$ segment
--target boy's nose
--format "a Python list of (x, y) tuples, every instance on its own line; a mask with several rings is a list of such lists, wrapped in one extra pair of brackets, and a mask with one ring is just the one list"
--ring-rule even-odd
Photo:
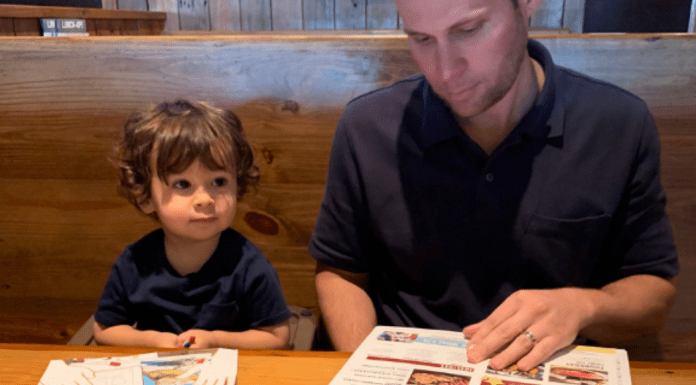
[(198, 207), (203, 207), (213, 205), (214, 201), (212, 197), (208, 192), (204, 191), (201, 191), (196, 194), (195, 201), (195, 206)]

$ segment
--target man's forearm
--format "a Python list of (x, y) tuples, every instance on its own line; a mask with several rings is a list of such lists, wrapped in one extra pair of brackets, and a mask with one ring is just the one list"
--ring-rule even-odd
[(354, 351), (376, 325), (376, 313), (372, 302), (365, 289), (366, 283), (365, 276), (348, 274), (323, 266), (317, 266), (316, 287), (323, 320), (335, 349), (339, 351)]
[(596, 311), (591, 323), (580, 331), (581, 335), (592, 340), (605, 345), (611, 345), (618, 342), (657, 332), (665, 324), (676, 295), (676, 277), (669, 279), (648, 275), (636, 275), (624, 278), (607, 285), (597, 292), (597, 296), (595, 300)]

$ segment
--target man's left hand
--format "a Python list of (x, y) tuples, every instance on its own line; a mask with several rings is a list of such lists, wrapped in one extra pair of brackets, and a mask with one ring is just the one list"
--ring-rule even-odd
[(570, 288), (544, 290), (521, 290), (514, 293), (509, 297), (488, 317), (479, 323), (468, 326), (463, 329), (466, 338), (470, 339), (467, 349), (469, 362), (477, 363), (491, 357), (489, 365), (495, 369), (502, 369), (516, 363), (519, 370), (524, 371), (530, 370), (559, 349), (572, 343), (580, 331), (590, 320), (594, 311), (591, 296), (598, 290)]

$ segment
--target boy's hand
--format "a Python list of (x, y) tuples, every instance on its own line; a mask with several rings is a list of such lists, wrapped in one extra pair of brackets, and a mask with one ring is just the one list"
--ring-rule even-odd
[[(180, 348), (185, 347), (184, 343), (190, 342), (188, 348), (197, 349), (210, 348), (217, 347), (217, 342), (216, 342), (212, 332), (206, 330), (198, 329), (191, 329), (177, 336), (176, 343), (176, 347)], [(193, 341), (190, 337), (194, 337)]]
[(179, 347), (177, 344), (177, 335), (173, 333), (165, 332), (155, 332), (151, 340), (151, 345), (155, 347), (162, 348), (175, 348)]

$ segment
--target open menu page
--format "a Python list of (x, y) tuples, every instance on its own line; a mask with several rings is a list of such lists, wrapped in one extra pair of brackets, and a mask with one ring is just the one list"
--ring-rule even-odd
[(562, 349), (532, 370), (525, 372), (518, 371), (514, 365), (504, 370), (494, 370), (488, 367), (488, 360), (478, 364), (469, 364), (466, 357), (466, 346), (468, 342), (461, 332), (399, 327), (377, 326), (353, 354), (329, 385), (528, 385), (551, 384), (600, 385), (631, 385), (627, 354), (625, 350), (577, 346), (572, 346)]

